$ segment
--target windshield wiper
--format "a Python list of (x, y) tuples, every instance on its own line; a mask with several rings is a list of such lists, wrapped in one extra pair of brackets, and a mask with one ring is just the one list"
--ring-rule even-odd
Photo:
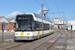
[(26, 30), (30, 27), (32, 26), (30, 25), (28, 26), (23, 30)]

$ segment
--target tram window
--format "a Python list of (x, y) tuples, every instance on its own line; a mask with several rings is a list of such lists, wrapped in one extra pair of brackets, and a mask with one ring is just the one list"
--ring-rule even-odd
[[(42, 22), (37, 22), (36, 25), (36, 30), (42, 30)], [(43, 23), (43, 30), (49, 30), (49, 24)]]
[(30, 25), (32, 25), (32, 22), (30, 20)]
[(37, 28), (39, 28), (40, 27), (38, 23), (36, 23)]
[(52, 25), (52, 30), (54, 27), (54, 25)]
[(46, 24), (43, 23), (43, 29), (46, 30)]
[(42, 23), (40, 22), (36, 22), (36, 30), (42, 30)]
[(44, 22), (43, 26), (44, 30), (48, 30), (49, 28), (49, 24), (45, 24)]
[[(42, 30), (42, 22), (36, 22), (36, 30)], [(49, 24), (43, 23), (43, 30), (49, 30)]]
[(36, 29), (36, 22), (34, 20), (34, 29)]

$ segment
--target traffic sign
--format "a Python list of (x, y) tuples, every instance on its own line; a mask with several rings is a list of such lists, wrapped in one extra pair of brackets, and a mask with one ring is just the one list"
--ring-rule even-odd
[(2, 24), (2, 30), (5, 30), (5, 24)]

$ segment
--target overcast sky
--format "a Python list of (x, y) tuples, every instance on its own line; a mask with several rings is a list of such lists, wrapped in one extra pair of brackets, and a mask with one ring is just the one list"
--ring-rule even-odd
[[(5, 16), (6, 18), (15, 18), (16, 15), (20, 13), (24, 13), (25, 10), (25, 13), (37, 13), (40, 14), (41, 11), (40, 10), (41, 10), (41, 3), (43, 3), (44, 5), (43, 7), (44, 7), (44, 9), (48, 9), (49, 10), (49, 14), (48, 15), (50, 19), (53, 19), (54, 17), (60, 17), (61, 20), (63, 18), (63, 13), (60, 13), (60, 14), (59, 13), (51, 14), (50, 13), (52, 13), (52, 12), (65, 12), (65, 16), (66, 18), (65, 19), (69, 21), (69, 20), (75, 20), (75, 0), (45, 0), (43, 1), (43, 0), (37, 0), (37, 2), (35, 0), (0, 0), (0, 16)], [(44, 2), (45, 1), (48, 4), (46, 5)], [(50, 7), (48, 8), (47, 5)], [(57, 1), (55, 2), (55, 1)], [(39, 2), (37, 3), (37, 2)], [(38, 4), (38, 3), (40, 3)], [(50, 10), (50, 9), (52, 9)], [(58, 8), (57, 8), (58, 7)], [(49, 9), (50, 8), (50, 9)], [(59, 10), (59, 11), (58, 11)]]

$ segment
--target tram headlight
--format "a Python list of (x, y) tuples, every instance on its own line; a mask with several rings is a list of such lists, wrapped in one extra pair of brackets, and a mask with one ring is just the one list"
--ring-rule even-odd
[(18, 35), (18, 33), (14, 34), (17, 35)]
[(15, 36), (14, 38), (16, 38)]
[(27, 35), (30, 35), (30, 33), (27, 33)]

